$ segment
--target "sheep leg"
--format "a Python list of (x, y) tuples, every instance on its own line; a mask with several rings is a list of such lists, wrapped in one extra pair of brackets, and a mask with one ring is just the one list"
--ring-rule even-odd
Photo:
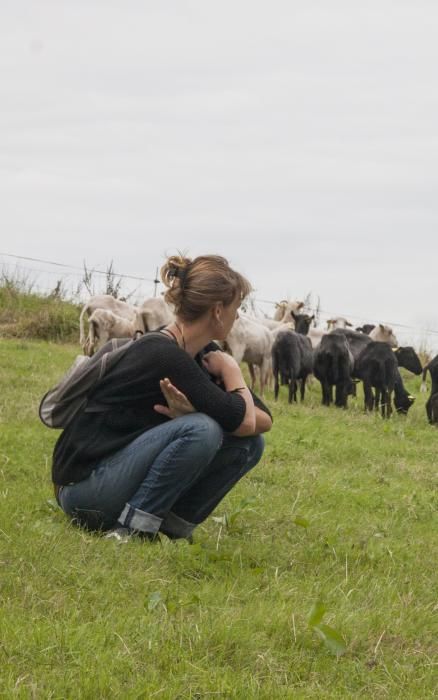
[(278, 399), (279, 389), (279, 373), (277, 369), (275, 369), (274, 372), (274, 397), (276, 401)]
[(328, 386), (328, 392), (329, 402), (328, 406), (329, 405), (333, 403), (333, 386), (334, 385), (330, 384)]
[(293, 375), (292, 374), (289, 378), (288, 387), (289, 385), (289, 391), (288, 400), (289, 404), (293, 402), (296, 389), (295, 386), (295, 379)]
[(433, 424), (434, 420), (434, 414), (432, 406), (432, 395), (431, 395), (428, 400), (426, 404), (426, 411), (428, 420), (430, 424)]
[(327, 381), (325, 379), (320, 382), (321, 383), (322, 395), (322, 404), (326, 406), (329, 406), (329, 389)]
[(387, 400), (386, 407), (386, 412), (387, 418), (391, 417), (392, 413), (392, 392), (389, 388), (386, 393)]
[(335, 393), (335, 404), (337, 407), (341, 407), (345, 408), (346, 406), (344, 384), (343, 382), (339, 382), (336, 384)]
[(364, 406), (365, 410), (367, 410), (372, 411), (374, 407), (374, 397), (372, 392), (371, 385), (368, 381), (364, 381), (363, 383), (364, 391)]
[(376, 387), (374, 403), (374, 409), (377, 411), (382, 408), (383, 395), (380, 388)]
[(251, 379), (251, 388), (254, 392), (255, 389), (256, 379), (256, 374), (254, 366), (252, 363), (247, 363), (248, 365), (250, 375)]
[(388, 391), (386, 387), (382, 389), (381, 394), (381, 404), (380, 406), (382, 418), (388, 418), (389, 416), (388, 395)]
[(293, 399), (295, 403), (297, 403), (297, 399), (298, 381), (300, 380), (295, 379), (293, 389)]

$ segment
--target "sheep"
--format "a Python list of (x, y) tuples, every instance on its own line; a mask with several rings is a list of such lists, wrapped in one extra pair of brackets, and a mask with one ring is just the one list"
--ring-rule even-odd
[(398, 347), (398, 342), (396, 336), (395, 336), (391, 327), (383, 324), (379, 324), (369, 333), (369, 337), (374, 341), (380, 342), (384, 342), (388, 344), (392, 347)]
[[(356, 371), (356, 367), (358, 359), (365, 348), (374, 342), (366, 333), (355, 331), (348, 329), (336, 329), (330, 333), (336, 335), (343, 335), (347, 340), (354, 359), (353, 378), (353, 383), (360, 378)], [(409, 346), (392, 349), (397, 362), (398, 367), (403, 367), (417, 375), (421, 373), (421, 363), (413, 348)], [(394, 396), (394, 405), (397, 412), (406, 414), (415, 399), (408, 393), (404, 387), (401, 375), (398, 369), (395, 373)], [(356, 397), (356, 387), (354, 383), (352, 394)]]
[(329, 406), (333, 402), (332, 394), (334, 385), (336, 387), (335, 402), (336, 406), (346, 408), (347, 404), (348, 394), (352, 392), (352, 374), (354, 363), (354, 359), (345, 336), (338, 334), (332, 333), (323, 336), (319, 345), (314, 351), (314, 374), (321, 384), (323, 405)]
[(396, 347), (393, 351), (397, 360), (398, 366), (406, 369), (416, 375), (420, 375), (422, 372), (422, 367), (421, 362), (417, 354), (412, 346), (404, 346), (402, 347)]
[(133, 337), (137, 333), (141, 333), (138, 328), (138, 324), (125, 318), (119, 316), (109, 310), (98, 308), (91, 315), (89, 319), (89, 331), (88, 336), (84, 344), (84, 353), (91, 356), (111, 338), (116, 338)]
[(363, 324), (362, 326), (356, 327), (355, 331), (368, 335), (375, 327), (375, 325), (373, 324)]
[(146, 299), (140, 306), (139, 313), (143, 323), (144, 331), (156, 330), (171, 323), (175, 320), (175, 316), (171, 308), (161, 296)]
[(138, 315), (138, 308), (120, 300), (116, 299), (110, 295), (105, 294), (92, 296), (83, 307), (80, 316), (80, 343), (86, 355), (85, 348), (88, 341), (85, 337), (84, 326), (84, 318), (86, 314), (89, 317), (98, 309), (109, 311), (121, 318), (138, 324), (138, 330), (144, 332), (142, 319)]
[(432, 381), (431, 393), (426, 404), (426, 410), (429, 423), (434, 424), (438, 424), (438, 354), (423, 368), (421, 391), (427, 391), (426, 381), (427, 371), (429, 371)]
[(342, 317), (335, 317), (328, 320), (327, 321), (327, 330), (328, 332), (334, 329), (352, 327), (352, 325), (346, 318)]
[(296, 391), (297, 381), (301, 380), (300, 392), (302, 401), (304, 400), (305, 392), (305, 382), (307, 377), (312, 371), (312, 349), (310, 340), (304, 335), (290, 330), (286, 330), (278, 332), (272, 347), (272, 367), (275, 381), (274, 388), (275, 399), (277, 400), (279, 392), (279, 376), (282, 385), (288, 385), (289, 389), (288, 399), (289, 403), (297, 400)]
[(430, 396), (427, 402), (426, 407), (428, 418), (430, 424), (438, 425), (438, 391)]
[(292, 316), (294, 323), (295, 327), (295, 331), (303, 335), (308, 335), (312, 321), (314, 320), (314, 315), (310, 316), (307, 314), (296, 314), (292, 311)]
[(400, 375), (395, 381), (394, 388), (394, 405), (397, 413), (407, 415), (409, 408), (414, 404), (415, 398), (408, 392), (406, 390), (404, 386)]
[[(390, 417), (392, 410), (391, 399), (393, 390), (395, 395), (395, 404), (396, 410), (403, 413), (407, 412), (414, 399), (404, 388), (399, 369), (399, 365), (418, 373), (416, 363), (411, 364), (412, 357), (410, 352), (403, 354), (398, 351), (394, 352), (387, 343), (380, 341), (373, 341), (368, 343), (359, 355), (355, 363), (354, 375), (363, 380), (365, 400), (365, 409), (369, 410), (381, 408), (382, 417)], [(372, 392), (372, 386), (376, 391), (375, 399)], [(413, 350), (412, 348), (401, 348), (400, 350)]]
[(270, 353), (272, 344), (272, 337), (270, 331), (263, 325), (256, 320), (240, 314), (234, 323), (230, 332), (225, 340), (226, 346), (238, 363), (242, 362), (247, 362), (250, 368), (250, 372), (252, 381), (252, 390), (255, 386), (255, 375), (253, 365), (259, 366), (260, 372), (260, 395), (263, 396), (265, 386), (268, 379), (271, 366), (271, 357)]
[(275, 304), (275, 311), (273, 320), (284, 322), (290, 322), (292, 312), (296, 313), (301, 310), (304, 306), (304, 301), (297, 301), (283, 300)]

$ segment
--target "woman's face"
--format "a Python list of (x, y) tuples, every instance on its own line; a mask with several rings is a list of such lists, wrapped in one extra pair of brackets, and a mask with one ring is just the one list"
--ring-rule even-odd
[(219, 340), (224, 340), (228, 335), (235, 321), (238, 317), (238, 310), (241, 304), (240, 297), (238, 297), (226, 307), (221, 304), (217, 327), (219, 332), (214, 336)]

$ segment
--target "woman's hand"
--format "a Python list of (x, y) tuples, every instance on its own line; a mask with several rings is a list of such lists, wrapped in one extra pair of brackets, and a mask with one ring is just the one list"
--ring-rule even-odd
[(239, 366), (234, 358), (227, 353), (220, 351), (212, 351), (205, 354), (202, 360), (205, 367), (210, 374), (222, 380), (227, 369), (239, 369)]
[(195, 409), (186, 396), (173, 385), (168, 378), (160, 380), (160, 388), (167, 402), (168, 406), (157, 404), (153, 407), (155, 411), (170, 418), (176, 418), (196, 411)]

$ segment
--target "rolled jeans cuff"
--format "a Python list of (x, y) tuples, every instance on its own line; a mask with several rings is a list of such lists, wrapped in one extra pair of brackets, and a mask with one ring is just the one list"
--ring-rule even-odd
[(163, 520), (160, 528), (164, 533), (176, 538), (189, 538), (192, 534), (196, 526), (195, 523), (188, 522), (171, 511), (169, 511)]
[(150, 513), (134, 508), (127, 503), (124, 508), (118, 520), (122, 525), (138, 531), (150, 533), (157, 533), (162, 522), (162, 519)]

